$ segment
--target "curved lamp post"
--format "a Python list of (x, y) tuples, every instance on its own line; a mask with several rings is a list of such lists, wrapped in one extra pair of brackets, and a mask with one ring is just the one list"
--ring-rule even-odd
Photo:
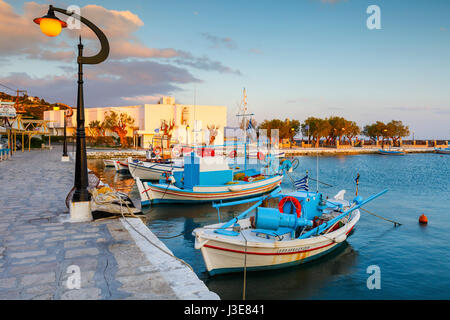
[(78, 70), (77, 117), (76, 144), (76, 151), (74, 193), (70, 209), (71, 221), (83, 221), (92, 220), (90, 208), (90, 195), (87, 189), (89, 184), (87, 167), (86, 146), (85, 121), (84, 108), (83, 85), (83, 64), (98, 64), (104, 61), (109, 55), (109, 44), (107, 38), (101, 30), (90, 21), (72, 12), (62, 9), (54, 7), (50, 5), (47, 15), (33, 20), (36, 24), (39, 24), (42, 32), (47, 35), (53, 37), (59, 34), (63, 28), (67, 27), (67, 23), (58, 19), (55, 15), (55, 11), (77, 19), (87, 26), (95, 33), (99, 40), (101, 45), (100, 51), (95, 56), (87, 57), (83, 57), (83, 46), (81, 42), (81, 35), (78, 47), (78, 58), (77, 56)]
[(73, 111), (72, 107), (62, 103), (58, 103), (56, 104), (66, 108), (66, 110), (64, 110), (64, 131), (63, 150), (62, 161), (64, 162), (68, 162), (69, 160), (69, 158), (67, 152), (67, 137), (66, 133), (67, 119), (73, 116)]

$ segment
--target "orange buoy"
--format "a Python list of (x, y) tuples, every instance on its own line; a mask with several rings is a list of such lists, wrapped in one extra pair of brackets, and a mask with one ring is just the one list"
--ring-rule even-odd
[(423, 224), (427, 224), (428, 222), (428, 221), (427, 217), (423, 214), (419, 217), (419, 223)]

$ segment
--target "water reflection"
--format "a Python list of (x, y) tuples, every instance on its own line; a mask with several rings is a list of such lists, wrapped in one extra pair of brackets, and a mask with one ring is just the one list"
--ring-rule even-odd
[[(209, 204), (192, 205), (186, 204), (166, 204), (142, 209), (147, 218), (147, 225), (173, 252), (177, 256), (190, 264), (198, 275), (212, 291), (217, 293), (223, 299), (242, 299), (243, 273), (210, 277), (207, 273), (200, 251), (194, 249), (195, 239), (191, 232), (196, 228), (218, 222), (218, 212)], [(340, 248), (315, 262), (308, 263), (301, 266), (279, 270), (247, 273), (247, 280), (246, 299), (304, 299), (313, 296), (330, 281), (339, 276), (349, 274), (356, 263), (357, 254), (350, 245), (344, 243)], [(134, 179), (128, 174), (116, 173), (114, 168), (104, 167), (102, 160), (89, 160), (88, 165), (102, 180), (116, 189), (126, 193), (134, 200), (139, 200), (139, 195), (134, 183)], [(220, 221), (227, 221), (246, 209), (253, 204), (243, 204), (238, 206), (220, 208)], [(275, 204), (277, 200), (272, 200)]]

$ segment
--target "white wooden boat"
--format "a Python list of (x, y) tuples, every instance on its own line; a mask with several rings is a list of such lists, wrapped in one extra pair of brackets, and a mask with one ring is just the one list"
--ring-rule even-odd
[(379, 149), (378, 152), (379, 154), (386, 155), (405, 155), (405, 151), (402, 149), (396, 149), (398, 150), (392, 149)]
[[(198, 228), (193, 231), (195, 238), (195, 248), (201, 251), (209, 275), (236, 272), (276, 269), (297, 265), (320, 258), (336, 249), (349, 237), (360, 217), (359, 207), (386, 192), (386, 190), (363, 201), (359, 196), (352, 201), (346, 201), (338, 196), (331, 200), (324, 200), (321, 193), (297, 191), (287, 194), (281, 194), (278, 189), (268, 195), (244, 201), (236, 201), (226, 204), (215, 204), (215, 208), (254, 201), (258, 202), (237, 217), (225, 223), (219, 223)], [(269, 208), (261, 206), (263, 201), (271, 198), (280, 198), (279, 208)]]
[(116, 159), (103, 159), (104, 166), (107, 167), (115, 167), (114, 163), (116, 163), (114, 162), (118, 160)]
[(114, 163), (115, 168), (117, 172), (121, 172), (125, 173), (129, 172), (128, 165), (128, 160), (126, 159), (124, 160), (116, 160)]
[(201, 158), (192, 153), (184, 158), (184, 168), (174, 170), (158, 183), (153, 183), (136, 178), (136, 184), (138, 188), (141, 200), (143, 206), (151, 204), (179, 202), (180, 203), (193, 203), (219, 201), (228, 201), (246, 198), (267, 193), (278, 187), (281, 183), (283, 174), (265, 175), (254, 169), (234, 171), (230, 169), (226, 160), (222, 158)]
[(435, 148), (435, 152), (441, 154), (450, 154), (450, 148)]
[(170, 173), (174, 170), (181, 169), (183, 168), (183, 161), (173, 161), (169, 160), (165, 161), (151, 160), (153, 161), (145, 161), (133, 160), (132, 158), (128, 158), (128, 169), (130, 173), (134, 179), (138, 178), (142, 180), (157, 180), (161, 179), (163, 174)]

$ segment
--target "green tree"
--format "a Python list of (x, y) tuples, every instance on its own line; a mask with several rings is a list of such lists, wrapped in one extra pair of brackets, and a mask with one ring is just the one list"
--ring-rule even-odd
[(271, 130), (276, 129), (279, 131), (279, 139), (288, 139), (292, 140), (295, 135), (300, 131), (300, 122), (297, 120), (292, 120), (287, 118), (284, 121), (279, 119), (264, 120), (258, 128), (267, 130), (267, 136), (271, 138)]
[(376, 121), (378, 122), (368, 125), (366, 125), (363, 129), (362, 133), (366, 136), (373, 140), (375, 142), (379, 142), (381, 137), (382, 137), (385, 132), (386, 128), (386, 124), (382, 123), (384, 122)]
[(302, 125), (302, 134), (308, 136), (309, 141), (312, 137), (316, 147), (319, 147), (320, 139), (323, 137), (328, 137), (330, 133), (331, 127), (330, 123), (327, 119), (323, 119), (312, 117), (308, 117)]
[(404, 125), (401, 120), (391, 120), (386, 126), (386, 136), (392, 139), (394, 145), (399, 145), (399, 142), (400, 138), (407, 136), (410, 134), (409, 127)]

